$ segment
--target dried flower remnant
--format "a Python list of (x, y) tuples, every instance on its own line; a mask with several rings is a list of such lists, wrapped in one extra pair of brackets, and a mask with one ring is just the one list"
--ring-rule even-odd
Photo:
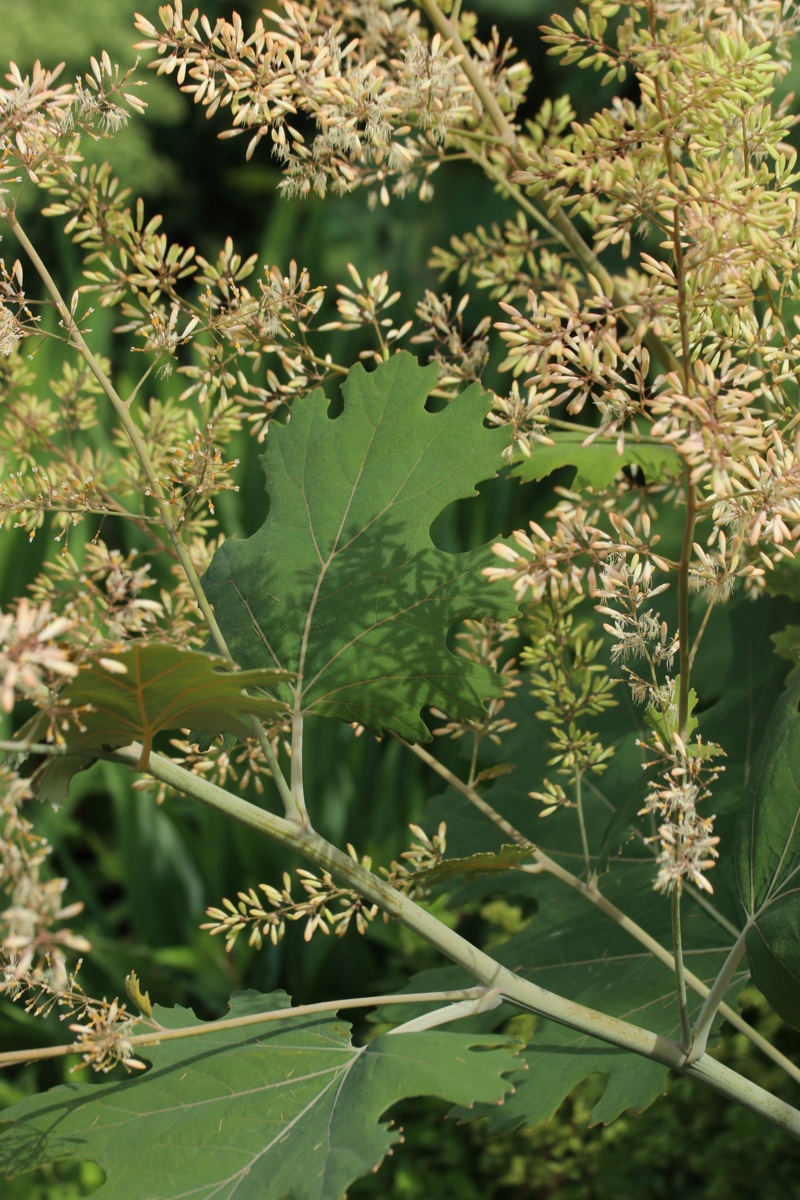
[(209, 422), (204, 432), (197, 430), (193, 438), (186, 443), (186, 449), (173, 448), (172, 472), (169, 477), (169, 501), (180, 506), (184, 513), (191, 509), (200, 498), (205, 498), (211, 515), (215, 513), (212, 495), (219, 491), (226, 490), (239, 491), (238, 486), (225, 478), (240, 465), (238, 459), (223, 463), (220, 447), (214, 444), (214, 430)]
[(629, 559), (621, 555), (610, 558), (603, 567), (600, 586), (595, 596), (605, 602), (595, 606), (602, 616), (610, 617), (612, 623), (605, 623), (603, 628), (612, 637), (611, 662), (641, 658), (645, 660), (651, 677), (646, 681), (626, 666), (634, 702), (652, 701), (658, 689), (657, 668), (663, 665), (670, 670), (678, 650), (678, 641), (670, 635), (668, 625), (649, 605), (655, 597), (669, 588), (668, 581), (653, 587), (654, 566), (634, 555)]
[(339, 284), (337, 290), (342, 298), (337, 300), (338, 320), (319, 326), (321, 332), (335, 329), (350, 330), (367, 327), (374, 330), (379, 346), (378, 351), (366, 350), (361, 352), (360, 357), (380, 362), (389, 354), (389, 347), (404, 337), (413, 323), (407, 320), (400, 328), (395, 327), (392, 317), (384, 314), (400, 299), (401, 292), (389, 293), (388, 272), (383, 272), (363, 282), (357, 270), (352, 264), (348, 264), (348, 271), (356, 289)]
[(435, 348), (429, 356), (429, 361), (436, 362), (440, 369), (438, 389), (452, 398), (468, 383), (480, 381), (489, 359), (489, 332), (492, 320), (488, 317), (483, 317), (469, 334), (464, 331), (463, 316), (470, 299), (466, 293), (455, 307), (451, 296), (444, 292), (441, 296), (427, 289), (424, 298), (416, 307), (416, 316), (424, 332), (417, 334), (411, 339), (412, 343), (423, 345), (433, 343)]
[(125, 87), (141, 87), (143, 81), (132, 80), (133, 70), (122, 73), (119, 67), (112, 64), (109, 55), (104, 50), (99, 60), (92, 56), (90, 60), (91, 72), (85, 75), (86, 87), (78, 78), (76, 82), (73, 109), (76, 119), (99, 128), (101, 134), (113, 134), (126, 125), (130, 114), (114, 99), (119, 94), (134, 112), (143, 113), (147, 105), (134, 92), (121, 90)]
[(23, 336), (18, 320), (11, 312), (4, 303), (0, 302), (0, 355), (7, 357), (13, 353), (17, 343)]
[(130, 1013), (120, 1000), (95, 999), (85, 993), (77, 979), (82, 963), (80, 959), (73, 971), (56, 977), (52, 970), (42, 973), (30, 972), (17, 957), (5, 958), (0, 985), (0, 992), (16, 1002), (21, 1001), (26, 1011), (37, 1017), (46, 1017), (57, 1011), (60, 1021), (69, 1021), (69, 1030), (78, 1035), (74, 1047), (84, 1063), (97, 1073), (107, 1073), (120, 1064), (127, 1070), (145, 1070), (146, 1064), (135, 1058), (130, 1036), (144, 1023), (142, 1017)]
[(541, 393), (535, 386), (527, 388), (524, 398), (520, 391), (518, 381), (514, 379), (507, 397), (493, 394), (492, 407), (486, 418), (490, 425), (512, 427), (513, 440), (504, 453), (510, 461), (518, 451), (525, 458), (530, 458), (533, 445), (554, 445), (553, 440), (547, 433), (550, 416), (550, 405), (555, 393), (554, 388)]
[(35, 316), (31, 310), (31, 303), (25, 291), (23, 280), (23, 270), (21, 262), (17, 259), (9, 270), (4, 260), (0, 258), (0, 355), (7, 358), (13, 354), (19, 341), (31, 334), (39, 332), (39, 318)]
[(141, 1017), (128, 1012), (127, 1008), (116, 999), (110, 1002), (104, 999), (87, 1004), (81, 1016), (83, 1020), (69, 1024), (69, 1030), (77, 1035), (76, 1048), (84, 1063), (99, 1073), (107, 1073), (119, 1064), (127, 1070), (145, 1070), (147, 1064), (136, 1058), (130, 1038), (141, 1023)]

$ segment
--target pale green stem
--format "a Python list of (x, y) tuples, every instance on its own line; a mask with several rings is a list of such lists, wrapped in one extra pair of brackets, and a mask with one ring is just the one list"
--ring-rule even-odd
[(124, 403), (126, 408), (130, 409), (139, 391), (150, 375), (155, 368), (157, 363), (155, 358), (134, 386), (129, 394), (127, 399)]
[(746, 928), (737, 939), (710, 990), (696, 1022), (691, 1032), (691, 1046), (688, 1061), (694, 1061), (705, 1053), (709, 1034), (717, 1013), (721, 1009), (724, 996), (738, 968), (745, 951)]
[(585, 822), (582, 803), (582, 774), (578, 772), (575, 778), (575, 800), (586, 876), (587, 881), (591, 882), (592, 877), (591, 859)]
[[(600, 910), (674, 973), (675, 969), (675, 957), (645, 930), (605, 897), (594, 883), (586, 883), (533, 845), (523, 834), (507, 821), (469, 785), (462, 781), (421, 746), (403, 743), (467, 799), (493, 823), (517, 844), (530, 849), (533, 866), (519, 865), (516, 869), (529, 873), (547, 873), (558, 879)], [(725, 1003), (718, 1003), (718, 1011), (725, 1020), (796, 1082), (800, 1085), (800, 1069), (765, 1038), (748, 1024), (737, 1011)], [(712, 990), (695, 973), (684, 969), (685, 983), (701, 997), (707, 998)], [(732, 936), (737, 937), (737, 931), (730, 926)]]
[(473, 743), (468, 778), (469, 785), (472, 786), (475, 780), (477, 773), (480, 742), (480, 737), (477, 731), (472, 732)]
[[(69, 337), (92, 372), (117, 414), (143, 468), (162, 523), (219, 653), (229, 661), (233, 660), (210, 604), (205, 595), (193, 563), (182, 541), (169, 504), (162, 494), (160, 483), (144, 439), (129, 410), (129, 404), (122, 400), (84, 339), (45, 264), (19, 222), (13, 209), (0, 206), (0, 213), (6, 220), (30, 259), (48, 291)], [(289, 818), (305, 825), (309, 822), (307, 812), (296, 804), (263, 728), (255, 717), (249, 717), (248, 722), (262, 749)]]
[(688, 661), (689, 670), (691, 670), (701, 642), (716, 603), (719, 597), (720, 591), (718, 586), (709, 599), (706, 608), (702, 621), (693, 642)]
[(677, 887), (672, 891), (671, 902), (671, 907), (673, 950), (675, 969), (676, 992), (679, 1012), (683, 1047), (689, 1052), (691, 1045), (691, 1032), (689, 1019), (686, 987), (685, 966), (683, 960), (680, 902), (681, 898), (680, 891)]
[[(800, 1140), (800, 1112), (707, 1056), (687, 1065), (685, 1052), (676, 1042), (552, 993), (510, 971), (323, 838), (314, 831), (251, 804), (180, 767), (158, 754), (152, 754), (148, 774), (294, 851), (380, 907), (490, 989), (498, 991), (508, 1002), (626, 1051), (636, 1053), (690, 1077), (699, 1078), (722, 1095), (749, 1108)], [(107, 757), (134, 767), (141, 757), (141, 746), (135, 745)]]
[[(645, 930), (608, 900), (598, 889), (596, 884), (587, 884), (562, 867), (543, 852), (538, 850), (535, 854), (536, 865), (530, 867), (522, 865), (515, 868), (523, 872), (536, 872), (543, 871), (554, 876), (576, 891), (606, 915), (674, 973), (675, 967), (675, 957)], [(800, 1068), (782, 1053), (760, 1033), (747, 1023), (738, 1011), (722, 1001), (722, 996), (730, 983), (730, 978), (714, 1002), (714, 1013), (718, 1012), (728, 1023), (751, 1042), (757, 1049), (785, 1072), (795, 1083), (800, 1084)], [(717, 987), (717, 982), (712, 989), (690, 970), (684, 969), (685, 984), (702, 998), (708, 998)], [(710, 1029), (713, 1018), (708, 1023)]]
[[(485, 987), (515, 1005), (621, 1049), (646, 1057), (682, 1074), (698, 1078), (724, 1096), (752, 1110), (800, 1140), (800, 1112), (705, 1055), (688, 1065), (684, 1051), (676, 1042), (552, 993), (514, 974), (327, 841), (311, 829), (260, 808), (195, 775), (159, 754), (151, 754), (148, 774), (297, 853), (373, 903), (440, 951), (443, 955), (476, 977)], [(134, 744), (124, 749), (98, 756), (134, 768), (141, 758), (142, 746)]]
[[(49, 743), (41, 743), (24, 740), (0, 739), (0, 752), (7, 753), (18, 753), (26, 757), (33, 754), (41, 756), (64, 757), (66, 753), (65, 747)], [(93, 753), (89, 754), (71, 753), (72, 757), (83, 757), (91, 759), (95, 757)]]
[[(679, 642), (680, 673), (678, 703), (678, 727), (681, 740), (686, 747), (688, 740), (689, 703), (691, 671), (691, 654), (689, 620), (689, 571), (693, 547), (696, 518), (696, 493), (687, 462), (685, 469), (686, 508), (682, 546), (678, 577)], [(676, 887), (671, 896), (671, 913), (677, 1001), (679, 1010), (683, 1042), (688, 1052), (691, 1046), (690, 1026), (686, 996), (685, 964), (683, 960), (680, 901), (680, 890)], [(684, 368), (688, 371), (688, 361), (684, 358)]]
[(303, 765), (303, 749), (304, 717), (297, 711), (299, 704), (299, 697), (292, 718), (292, 736), (291, 787), (293, 799), (299, 811), (306, 812), (304, 794)]
[(533, 203), (517, 185), (513, 184), (506, 173), (494, 166), (488, 158), (475, 150), (468, 140), (459, 138), (465, 156), (471, 161), (480, 167), (487, 176), (520, 208), (525, 212), (544, 230), (556, 240), (561, 240), (558, 232), (552, 223), (545, 215), (539, 206)]
[[(155, 1027), (149, 1032), (129, 1036), (126, 1040), (132, 1047), (142, 1047), (230, 1030), (341, 1010), (422, 1003), (458, 1002), (479, 1000), (487, 994), (487, 989), (481, 987), (430, 992), (352, 998), (301, 1005), (235, 1018), (228, 1018), (180, 1028), (167, 1029), (155, 1023)], [(61, 1045), (0, 1053), (0, 1069), (12, 1065), (82, 1053), (85, 1048), (81, 1042)]]
[(530, 848), (532, 855), (538, 853), (533, 843), (511, 824), (502, 817), (471, 785), (464, 782), (431, 754), (421, 745), (407, 742), (403, 739), (398, 739), (417, 757), (436, 772), (442, 778), (463, 795), (480, 811), (518, 845)]
[(678, 702), (678, 724), (680, 737), (686, 745), (689, 713), (688, 705), (690, 690), (691, 668), (690, 626), (689, 619), (689, 571), (693, 548), (696, 517), (696, 494), (688, 463), (685, 468), (686, 500), (686, 511), (678, 580), (680, 680)]

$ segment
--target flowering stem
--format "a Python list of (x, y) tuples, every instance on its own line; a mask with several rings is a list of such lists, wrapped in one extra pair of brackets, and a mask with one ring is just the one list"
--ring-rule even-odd
[(587, 881), (591, 882), (592, 878), (591, 859), (583, 811), (582, 800), (582, 774), (579, 770), (575, 777), (575, 800), (585, 869)]
[(689, 620), (689, 570), (694, 539), (694, 532), (697, 513), (695, 488), (691, 478), (690, 469), (687, 463), (685, 470), (686, 498), (686, 511), (678, 581), (680, 674), (678, 704), (678, 726), (680, 737), (685, 742), (687, 737), (691, 668), (692, 657), (690, 643)]
[[(125, 1040), (133, 1047), (156, 1045), (171, 1041), (217, 1033), (221, 1031), (265, 1024), (287, 1019), (343, 1010), (402, 1004), (479, 1001), (488, 993), (485, 987), (469, 988), (417, 993), (360, 997), (312, 1003), (235, 1018), (227, 1018), (181, 1028), (168, 1029), (157, 1026), (147, 1032), (130, 1036)], [(0, 1053), (0, 1067), (82, 1053), (85, 1045), (75, 1043)]]
[[(435, 771), (517, 844), (530, 847), (532, 865), (519, 864), (517, 870), (531, 874), (545, 872), (580, 894), (626, 932), (672, 972), (675, 972), (675, 959), (672, 953), (602, 894), (595, 883), (583, 881), (533, 845), (523, 834), (507, 821), (470, 785), (466, 784), (421, 746), (404, 743), (418, 757)], [(714, 1007), (734, 1029), (749, 1039), (752, 1044), (800, 1085), (800, 1068), (796, 1065), (746, 1022), (736, 1010), (721, 1001), (721, 995)], [(684, 969), (685, 983), (702, 998), (708, 998), (712, 990), (694, 973)], [(704, 896), (697, 894), (693, 898), (715, 916), (714, 910), (709, 908)]]
[(720, 593), (720, 589), (718, 586), (709, 598), (707, 603), (705, 612), (699, 628), (694, 639), (688, 661), (689, 670), (691, 670), (702, 639)]
[[(167, 501), (162, 494), (159, 480), (145, 442), (130, 413), (128, 404), (123, 401), (87, 344), (45, 264), (18, 221), (15, 211), (7, 206), (0, 206), (0, 211), (29, 257), (49, 293), (69, 337), (92, 372), (115, 410), (143, 468), (162, 523), (219, 653), (229, 661), (233, 659), (203, 589), (191, 558), (182, 541)], [(258, 740), (276, 784), (288, 817), (305, 825), (309, 824), (307, 812), (297, 804), (285, 779), (262, 726), (254, 716), (249, 721), (254, 735)]]
[[(752, 1110), (800, 1140), (800, 1112), (706, 1055), (689, 1065), (685, 1051), (676, 1042), (543, 989), (506, 968), (312, 830), (256, 806), (154, 753), (150, 757), (149, 775), (295, 851), (371, 901), (510, 1003), (627, 1051), (639, 1054), (687, 1076), (699, 1078), (714, 1090)], [(141, 746), (134, 745), (106, 757), (134, 768), (141, 755)]]
[(682, 948), (682, 934), (680, 904), (681, 896), (679, 888), (675, 887), (672, 893), (671, 900), (672, 934), (676, 989), (681, 1029), (681, 1044), (688, 1052), (691, 1046), (691, 1032), (688, 1011), (685, 971)]
[[(514, 130), (503, 112), (489, 85), (484, 79), (459, 34), (456, 21), (444, 15), (436, 0), (417, 0), (419, 7), (424, 11), (434, 28), (451, 43), (454, 53), (460, 57), (460, 66), (472, 86), (479, 101), (500, 136), (501, 144), (507, 151), (512, 169), (522, 169), (526, 166), (525, 155), (532, 152), (527, 146), (524, 153)], [(547, 221), (565, 247), (581, 265), (586, 273), (593, 276), (625, 320), (630, 320), (625, 311), (626, 301), (613, 277), (606, 269), (561, 208), (546, 213)], [(645, 344), (668, 371), (675, 370), (678, 365), (674, 355), (658, 336), (650, 329), (644, 337)], [(544, 185), (528, 188), (534, 201), (544, 209), (549, 207), (550, 201), (546, 194)]]

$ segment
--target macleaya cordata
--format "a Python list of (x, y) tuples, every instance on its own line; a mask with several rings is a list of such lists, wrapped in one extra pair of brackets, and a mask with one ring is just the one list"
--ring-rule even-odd
[[(178, 1), (136, 16), (137, 50), (252, 160), (278, 169), (280, 204), (361, 192), (366, 206), (398, 206), (409, 194), (435, 205), (452, 162), (483, 175), (502, 198), (506, 213), (431, 249), (430, 263), (448, 288), (403, 295), (386, 269), (370, 274), (355, 260), (331, 295), (301, 257), (267, 264), (228, 237), (211, 257), (170, 239), (170, 224), (84, 148), (147, 116), (138, 78), (101, 53), (73, 83), (53, 64), (9, 68), (0, 96), (0, 221), (11, 257), (0, 263), (0, 521), (49, 548), (24, 595), (5, 597), (0, 615), (0, 701), (8, 735), (0, 744), (2, 999), (42, 1019), (60, 1016), (72, 1039), (0, 1055), (0, 1065), (70, 1054), (112, 1082), (75, 1082), (13, 1106), (0, 1139), (0, 1165), (11, 1174), (59, 1159), (98, 1161), (114, 1197), (194, 1195), (337, 1200), (355, 1179), (377, 1168), (398, 1136), (382, 1117), (399, 1097), (437, 1094), (496, 1133), (548, 1119), (575, 1086), (594, 1073), (606, 1079), (590, 1119), (606, 1123), (661, 1096), (669, 1070), (686, 1074), (800, 1139), (800, 1111), (706, 1054), (724, 1019), (797, 1088), (800, 1070), (739, 1015), (735, 997), (751, 979), (786, 1022), (799, 1029), (796, 872), (800, 867), (797, 597), (800, 526), (799, 394), (800, 185), (785, 78), (800, 20), (794, 4), (587, 0), (531, 32), (563, 64), (592, 70), (620, 92), (583, 121), (563, 95), (523, 118), (532, 73), (511, 42), (460, 5), (430, 0), (281, 1), (251, 21), (211, 17)], [(61, 810), (76, 776), (101, 759), (133, 805), (207, 805), (308, 864), (212, 899), (203, 928), (232, 950), (240, 940), (269, 956), (294, 922), (312, 937), (374, 936), (378, 918), (403, 924), (442, 956), (417, 983), (410, 951), (403, 990), (295, 1006), (285, 993), (237, 992), (216, 1022), (151, 1000), (132, 970), (118, 996), (93, 998), (78, 980), (93, 928), (37, 827), (35, 799)], [(437, 777), (443, 791), (390, 862), (317, 833), (322, 803), (306, 773), (319, 717), (344, 723), (354, 738), (382, 738)], [(431, 537), (437, 518), (488, 480), (506, 491), (519, 528), (454, 554)], [(32, 198), (76, 245), (82, 277), (68, 286), (29, 235), (19, 197)], [(229, 536), (242, 474), (242, 432), (252, 433), (264, 495), (248, 488), (250, 537)], [(358, 1045), (338, 1010), (370, 1006), (381, 1034)], [(92, 306), (113, 310), (114, 356), (93, 349)], [(330, 333), (358, 334), (357, 364), (336, 360)], [(160, 1114), (169, 1109), (173, 1137), (194, 1155), (165, 1154)], [(460, 934), (466, 907), (481, 914), (475, 943)]]

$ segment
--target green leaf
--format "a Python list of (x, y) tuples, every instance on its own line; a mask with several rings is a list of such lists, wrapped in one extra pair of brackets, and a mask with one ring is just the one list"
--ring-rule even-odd
[(800, 1030), (800, 711), (800, 672), (795, 671), (777, 706), (761, 746), (759, 764), (753, 775), (739, 827), (737, 858), (739, 890), (747, 915), (746, 952), (754, 980), (783, 1019)]
[(800, 659), (800, 626), (794, 625), (789, 625), (784, 629), (771, 635), (771, 639), (774, 645), (776, 654), (796, 665)]
[(475, 384), (436, 414), (425, 410), (426, 397), (438, 378), (436, 366), (421, 368), (412, 357), (401, 352), (369, 373), (357, 365), (343, 383), (344, 413), (331, 420), (327, 401), (320, 389), (294, 402), (289, 423), (271, 430), (263, 462), (271, 507), (262, 528), (247, 541), (227, 540), (217, 552), (202, 582), (234, 658), (243, 667), (276, 666), (296, 673), (295, 704), (298, 716), (311, 713), (360, 723), (378, 734), (391, 730), (410, 740), (430, 740), (419, 710), (433, 704), (453, 717), (480, 718), (487, 698), (502, 694), (496, 673), (456, 656), (447, 647), (446, 636), (453, 623), (472, 617), (508, 618), (517, 612), (510, 587), (503, 583), (489, 584), (481, 571), (496, 561), (489, 546), (455, 556), (436, 548), (428, 533), (435, 518), (452, 501), (475, 494), (474, 484), (498, 473), (510, 431), (483, 427), (490, 398)]
[(535, 847), (515, 844), (504, 844), (498, 852), (485, 851), (476, 853), (467, 857), (445, 859), (434, 867), (414, 873), (409, 877), (418, 880), (426, 886), (437, 885), (459, 876), (473, 877), (479, 875), (496, 874), (531, 859)]
[[(140, 739), (143, 747), (137, 770), (146, 770), (154, 736), (163, 730), (196, 727), (212, 735), (229, 731), (244, 739), (252, 733), (246, 718), (248, 713), (270, 722), (286, 710), (285, 702), (268, 697), (247, 695), (246, 688), (274, 688), (288, 679), (286, 673), (274, 670), (235, 671), (226, 660), (196, 651), (182, 650), (172, 645), (136, 643), (127, 651), (106, 654), (84, 666), (59, 696), (66, 706), (84, 710), (80, 716), (81, 728), (71, 722), (63, 737), (69, 749), (91, 754), (101, 749), (114, 749)], [(71, 777), (86, 766), (79, 758), (51, 759), (37, 777), (38, 796), (56, 804), (63, 799)], [(35, 717), (27, 733), (33, 735), (37, 721)]]
[[(551, 876), (508, 871), (503, 887), (498, 879), (470, 881), (470, 893), (474, 903), (482, 882), (486, 896), (504, 894), (509, 903), (537, 907), (521, 931), (491, 953), (499, 962), (541, 986), (577, 1002), (671, 1038), (680, 1038), (680, 1025), (676, 1005), (674, 972), (586, 899)], [(470, 1112), (457, 1110), (458, 1119), (488, 1118), (491, 1134), (549, 1119), (576, 1085), (593, 1074), (603, 1075), (606, 1085), (590, 1114), (590, 1124), (611, 1122), (627, 1109), (643, 1110), (664, 1092), (669, 1072), (664, 1066), (538, 1017), (535, 1030), (521, 1056), (528, 1070), (514, 1080), (515, 1092), (500, 1109), (490, 1111), (477, 1103)], [(602, 894), (665, 946), (671, 945), (669, 901), (653, 891), (654, 867), (626, 861), (601, 881)], [(727, 946), (718, 926), (701, 908), (685, 904), (684, 935), (690, 969), (710, 985), (724, 961)], [(469, 981), (456, 967), (420, 973), (408, 983), (408, 991), (461, 987)], [(475, 1027), (483, 1034), (517, 1013), (514, 1008), (505, 1005), (475, 1019)], [(702, 1004), (700, 995), (689, 992), (690, 1017), (696, 1018)], [(380, 1021), (397, 1016), (386, 1007), (378, 1013)], [(410, 1019), (418, 1011), (411, 1005), (403, 1009), (403, 1019)], [(463, 894), (453, 900), (453, 911), (463, 911)], [(740, 977), (732, 990), (742, 987)]]
[[(539, 985), (578, 1002), (646, 1028), (665, 1037), (681, 1038), (673, 972), (589, 901), (551, 876), (531, 877), (538, 910), (523, 930), (495, 953), (499, 959)], [(657, 1064), (548, 1021), (538, 1021), (536, 1031), (522, 1056), (529, 1069), (503, 1113), (487, 1113), (492, 1131), (549, 1118), (576, 1083), (594, 1073), (605, 1076), (605, 1089), (593, 1108), (589, 1123), (609, 1123), (627, 1109), (643, 1110), (664, 1092), (669, 1071)], [(671, 946), (669, 900), (654, 891), (655, 866), (619, 860), (599, 885), (604, 897), (632, 918), (666, 948)], [(689, 968), (710, 986), (725, 958), (725, 939), (716, 923), (701, 909), (688, 902), (683, 906), (683, 933)], [(692, 1020), (698, 1015), (703, 999), (690, 990), (689, 1005)]]
[(535, 444), (530, 456), (517, 464), (512, 473), (524, 481), (540, 480), (557, 469), (567, 466), (575, 466), (576, 472), (571, 486), (577, 490), (589, 487), (598, 492), (610, 486), (624, 466), (634, 464), (641, 467), (648, 483), (673, 476), (681, 471), (683, 461), (672, 447), (634, 442), (626, 438), (622, 453), (618, 453), (615, 440), (602, 440), (598, 437), (588, 445), (584, 445), (587, 436), (584, 432), (552, 431), (553, 445)]
[[(379, 1119), (399, 1099), (432, 1094), (457, 1103), (501, 1104), (511, 1085), (502, 1076), (520, 1068), (510, 1039), (442, 1031), (381, 1036), (365, 1047), (352, 1046), (346, 1021), (328, 1015), (291, 1017), (269, 1024), (214, 1030), (202, 1035), (162, 1043), (147, 1050), (152, 1069), (123, 1083), (70, 1084), (24, 1100), (2, 1114), (12, 1126), (0, 1136), (0, 1172), (17, 1173), (57, 1160), (94, 1160), (106, 1171), (106, 1183), (95, 1194), (105, 1200), (266, 1200), (339, 1200), (354, 1180), (376, 1169), (400, 1133)], [(289, 1007), (284, 993), (265, 996), (250, 992), (233, 996), (229, 1016), (238, 1017)], [(191, 1011), (154, 1007), (155, 1018), (168, 1029), (200, 1025)]]
[[(644, 723), (655, 732), (666, 747), (671, 746), (673, 737), (678, 731), (679, 726), (677, 701), (671, 709), (663, 710), (649, 703), (644, 712)], [(698, 699), (695, 689), (690, 689), (688, 699), (686, 738), (688, 750), (688, 742), (697, 727), (698, 721), (693, 715)], [(680, 686), (680, 675), (676, 675), (674, 682), (674, 697), (678, 697)]]

